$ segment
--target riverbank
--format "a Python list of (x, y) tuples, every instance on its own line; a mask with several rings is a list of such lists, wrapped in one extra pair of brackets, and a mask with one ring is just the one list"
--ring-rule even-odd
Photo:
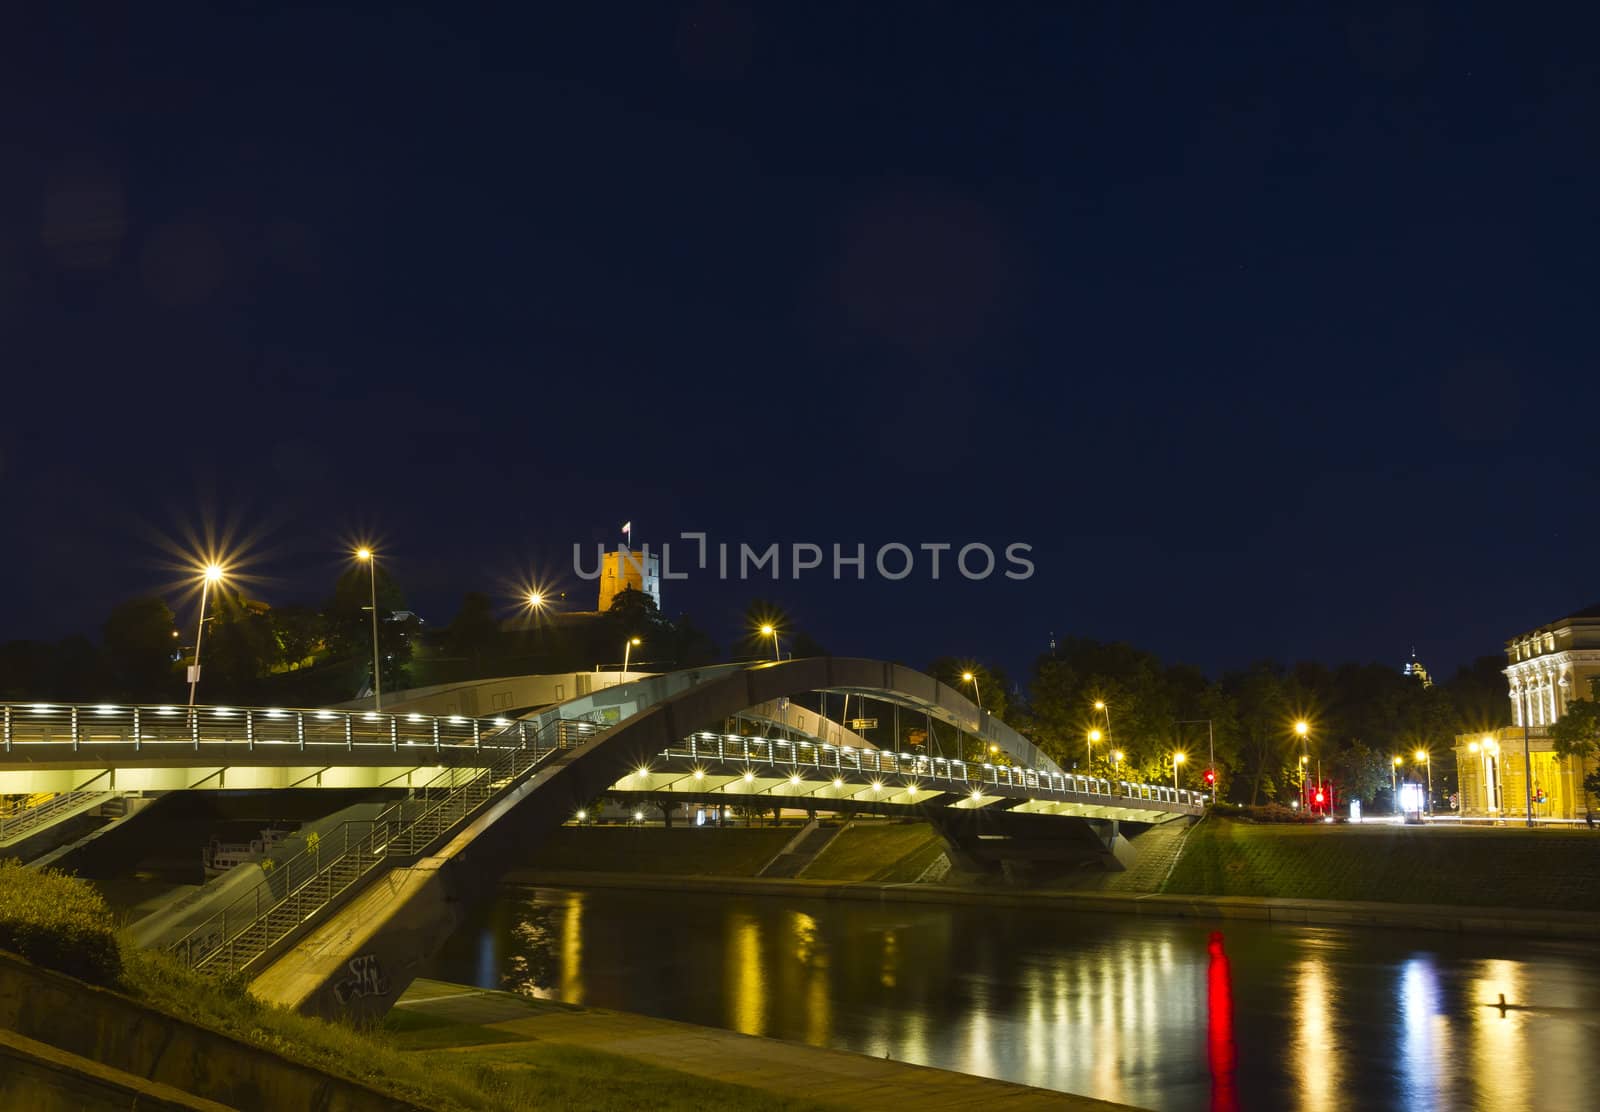
[(1524, 909), (1402, 904), (1378, 901), (1340, 901), (1257, 897), (1133, 894), (1012, 888), (996, 886), (901, 883), (893, 884), (743, 877), (669, 876), (635, 873), (512, 869), (501, 880), (507, 886), (567, 888), (608, 888), (869, 901), (1022, 908), (1212, 920), (1241, 920), (1284, 924), (1371, 927), (1600, 941), (1600, 917), (1583, 913), (1532, 911)]
[[(634, 1014), (533, 1000), (512, 994), (438, 981), (418, 980), (399, 1001), (384, 1028), (397, 1045), (429, 1061), (448, 1059), (454, 1067), (473, 1065), (498, 1070), (536, 1070), (553, 1049), (571, 1058), (595, 1054), (630, 1060), (634, 1068), (690, 1075), (704, 1084), (763, 1093), (767, 1109), (879, 1109), (909, 1102), (925, 1112), (990, 1107), (1116, 1112), (1129, 1106), (944, 1070)], [(599, 1087), (568, 1095), (558, 1092), (547, 1093), (547, 1103), (561, 1107), (618, 1108), (663, 1107), (659, 1097), (639, 1103), (611, 1102), (602, 1080)]]

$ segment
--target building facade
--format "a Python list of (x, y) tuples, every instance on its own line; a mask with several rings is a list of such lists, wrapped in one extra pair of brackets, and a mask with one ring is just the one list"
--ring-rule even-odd
[(651, 597), (659, 609), (661, 604), (660, 581), (660, 555), (631, 551), (624, 548), (617, 551), (604, 553), (602, 559), (598, 604), (598, 611), (604, 613), (609, 610), (616, 594), (628, 589), (641, 591)]
[(1600, 680), (1600, 605), (1596, 605), (1511, 639), (1506, 643), (1508, 694), (1513, 725), (1482, 733), (1457, 736), (1455, 747), (1460, 787), (1460, 814), (1465, 818), (1525, 820), (1530, 811), (1534, 819), (1582, 819), (1597, 802), (1585, 793), (1582, 779), (1596, 766), (1594, 756), (1585, 761), (1556, 755), (1549, 731), (1573, 699), (1595, 698), (1594, 681)]

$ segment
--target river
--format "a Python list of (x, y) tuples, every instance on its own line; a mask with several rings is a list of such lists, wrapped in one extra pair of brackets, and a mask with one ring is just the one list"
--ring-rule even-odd
[(1588, 946), (1499, 937), (1152, 919), (1011, 909), (603, 890), (509, 889), (451, 938), (427, 976), (915, 1062), (1163, 1110), (1304, 1109), (1583, 1109), (1600, 1100), (1600, 957)]

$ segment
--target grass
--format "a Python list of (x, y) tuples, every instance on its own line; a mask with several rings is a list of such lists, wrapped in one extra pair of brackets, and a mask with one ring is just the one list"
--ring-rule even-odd
[(1540, 831), (1364, 825), (1255, 825), (1212, 816), (1191, 831), (1181, 857), (1162, 891), (1177, 894), (1383, 901), (1423, 904), (1600, 911), (1600, 838), (1585, 831)]
[(598, 872), (648, 872), (667, 875), (700, 876), (753, 876), (799, 832), (797, 827), (710, 828), (682, 827), (567, 827), (557, 829), (539, 841), (526, 865), (539, 870)]
[(112, 916), (106, 901), (94, 887), (70, 875), (52, 869), (28, 870), (15, 860), (0, 860), (0, 948), (8, 949), (36, 963), (97, 984), (113, 984), (122, 972), (121, 954)]
[(894, 883), (915, 881), (945, 848), (943, 842), (928, 823), (899, 823), (871, 824), (858, 822), (840, 833), (801, 874), (803, 879)]

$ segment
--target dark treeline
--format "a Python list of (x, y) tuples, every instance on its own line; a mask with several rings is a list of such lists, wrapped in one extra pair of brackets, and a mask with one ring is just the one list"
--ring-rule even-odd
[[(1173, 753), (1185, 752), (1178, 782), (1200, 787), (1209, 762), (1208, 721), (1222, 797), (1246, 803), (1293, 799), (1298, 789), (1302, 745), (1292, 725), (1302, 719), (1311, 727), (1303, 749), (1346, 798), (1377, 799), (1389, 792), (1394, 755), (1402, 756), (1401, 778), (1419, 778), (1414, 752), (1430, 752), (1437, 792), (1454, 789), (1453, 738), (1506, 724), (1509, 707), (1500, 658), (1487, 656), (1430, 687), (1390, 664), (1261, 663), (1215, 678), (1124, 644), (1070, 638), (1037, 659), (1025, 688), (996, 669), (950, 657), (935, 658), (927, 670), (1025, 734), (1061, 766), (1137, 780), (1173, 782)], [(400, 586), (380, 566), (376, 583), (384, 687), (387, 691), (496, 675), (565, 672), (620, 665), (628, 641), (633, 665), (651, 672), (713, 663), (721, 656), (712, 638), (685, 615), (669, 620), (643, 592), (623, 591), (605, 614), (560, 612), (559, 606), (502, 614), (484, 593), (468, 593), (450, 624), (429, 631), (409, 612)], [(357, 566), (340, 575), (321, 607), (269, 606), (223, 586), (213, 592), (203, 639), (201, 701), (313, 706), (349, 700), (370, 690), (372, 646), (368, 569)], [(193, 660), (193, 630), (181, 631), (166, 600), (152, 596), (125, 601), (110, 612), (96, 640), (80, 635), (58, 642), (14, 641), (0, 645), (0, 697), (10, 700), (174, 702), (185, 696), (185, 665)], [(825, 651), (777, 604), (757, 600), (745, 612), (746, 635), (730, 648), (733, 659), (821, 655)]]
[[(948, 684), (974, 691), (961, 677), (970, 671), (978, 679), (985, 707), (1022, 731), (1062, 766), (1152, 782), (1173, 780), (1173, 753), (1183, 751), (1188, 759), (1178, 769), (1180, 783), (1200, 788), (1210, 760), (1207, 721), (1214, 741), (1220, 795), (1239, 803), (1259, 803), (1297, 797), (1301, 752), (1308, 753), (1313, 779), (1317, 762), (1343, 798), (1388, 799), (1394, 756), (1402, 757), (1399, 780), (1426, 778), (1413, 756), (1419, 748), (1431, 754), (1435, 792), (1455, 790), (1454, 737), (1507, 724), (1510, 714), (1500, 656), (1483, 657), (1432, 687), (1393, 664), (1261, 663), (1211, 679), (1188, 665), (1164, 663), (1155, 655), (1124, 644), (1070, 638), (1037, 659), (1025, 691), (997, 671), (943, 657), (931, 670)], [(1293, 726), (1299, 719), (1310, 726), (1303, 748)]]

